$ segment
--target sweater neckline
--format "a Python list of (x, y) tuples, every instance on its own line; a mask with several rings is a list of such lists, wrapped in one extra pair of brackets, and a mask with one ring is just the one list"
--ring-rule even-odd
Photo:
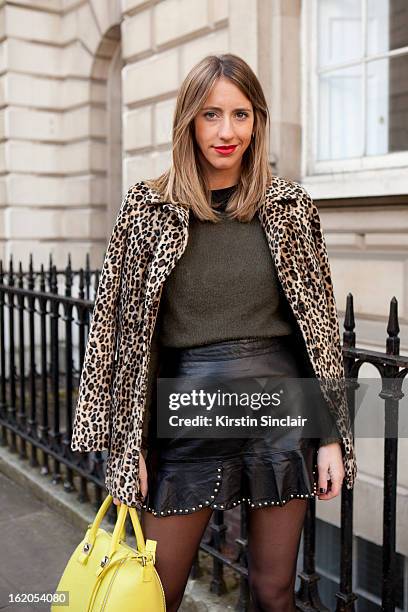
[(219, 211), (224, 211), (228, 203), (230, 197), (235, 190), (237, 186), (237, 184), (228, 187), (211, 190), (211, 200), (213, 205), (215, 205), (214, 208)]
[(211, 190), (211, 194), (224, 194), (228, 193), (236, 188), (238, 184), (235, 184), (230, 186), (222, 188), (219, 188)]

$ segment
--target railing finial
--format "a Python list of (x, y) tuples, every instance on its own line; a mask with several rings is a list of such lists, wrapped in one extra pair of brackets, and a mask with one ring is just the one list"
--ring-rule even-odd
[(400, 339), (398, 336), (400, 330), (398, 318), (398, 301), (394, 295), (390, 302), (389, 316), (388, 321), (387, 329), (388, 337), (386, 341), (386, 354), (398, 355), (400, 350)]
[(346, 299), (346, 308), (344, 322), (343, 342), (344, 346), (349, 347), (355, 347), (356, 336), (354, 331), (355, 327), (355, 321), (353, 299), (353, 295), (349, 292)]

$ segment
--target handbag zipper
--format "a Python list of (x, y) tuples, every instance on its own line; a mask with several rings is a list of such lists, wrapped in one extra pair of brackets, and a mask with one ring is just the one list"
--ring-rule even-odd
[(105, 610), (108, 596), (111, 590), (113, 583), (114, 580), (118, 572), (121, 565), (126, 561), (128, 557), (124, 557), (119, 563), (111, 579), (107, 590), (104, 598), (100, 612), (102, 612)]

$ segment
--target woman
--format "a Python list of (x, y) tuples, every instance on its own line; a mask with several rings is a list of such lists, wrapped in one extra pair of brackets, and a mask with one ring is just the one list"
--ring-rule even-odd
[[(309, 374), (341, 377), (343, 373), (338, 325), (327, 258), (316, 207), (301, 186), (271, 174), (267, 156), (267, 106), (261, 85), (250, 67), (236, 55), (207, 56), (189, 72), (179, 91), (173, 125), (173, 162), (170, 169), (157, 179), (138, 183), (126, 196), (112, 233), (99, 284), (83, 368), (71, 447), (75, 450), (98, 450), (110, 447), (105, 483), (116, 504), (143, 505), (142, 524), (145, 536), (158, 541), (156, 564), (165, 592), (168, 612), (179, 609), (193, 560), (214, 508), (226, 510), (244, 502), (248, 504), (248, 554), (249, 582), (256, 610), (295, 610), (294, 592), (296, 560), (308, 500), (319, 486), (318, 498), (325, 501), (339, 495), (347, 467), (347, 487), (352, 488), (357, 473), (343, 396), (329, 396), (341, 435), (320, 439), (316, 458), (314, 441), (303, 437), (301, 428), (278, 434), (271, 430), (263, 437), (233, 437), (222, 440), (179, 436), (167, 438), (156, 436), (157, 412), (153, 407), (145, 417), (145, 405), (156, 406), (155, 383), (157, 377), (179, 380), (196, 376), (206, 385), (221, 373), (232, 385), (243, 377), (300, 378)], [(98, 373), (103, 374), (97, 395), (92, 382)]]

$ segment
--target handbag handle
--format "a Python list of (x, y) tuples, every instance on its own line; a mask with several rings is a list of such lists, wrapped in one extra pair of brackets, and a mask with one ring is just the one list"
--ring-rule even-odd
[(137, 550), (144, 555), (146, 551), (146, 544), (137, 514), (136, 509), (128, 506), (122, 503), (119, 508), (118, 517), (112, 536), (110, 551), (113, 554), (119, 546), (119, 542), (121, 538), (122, 531), (124, 531), (125, 523), (128, 512), (130, 516), (135, 534), (137, 545)]
[[(124, 542), (126, 542), (126, 522), (125, 522), (123, 527), (122, 532), (120, 536), (120, 540), (121, 540)], [(117, 512), (117, 518), (119, 517), (120, 505), (122, 504), (118, 504), (117, 506), (116, 504)]]
[[(133, 527), (135, 533), (137, 549), (141, 554), (145, 554), (146, 546), (141, 526), (135, 508), (129, 507), (122, 503), (118, 509), (118, 516), (112, 536), (109, 557), (118, 549), (119, 541), (123, 532), (128, 509), (130, 515)], [(96, 538), (96, 534), (105, 515), (113, 500), (112, 495), (108, 494), (99, 509), (91, 526), (88, 538), (88, 543), (92, 546)]]

